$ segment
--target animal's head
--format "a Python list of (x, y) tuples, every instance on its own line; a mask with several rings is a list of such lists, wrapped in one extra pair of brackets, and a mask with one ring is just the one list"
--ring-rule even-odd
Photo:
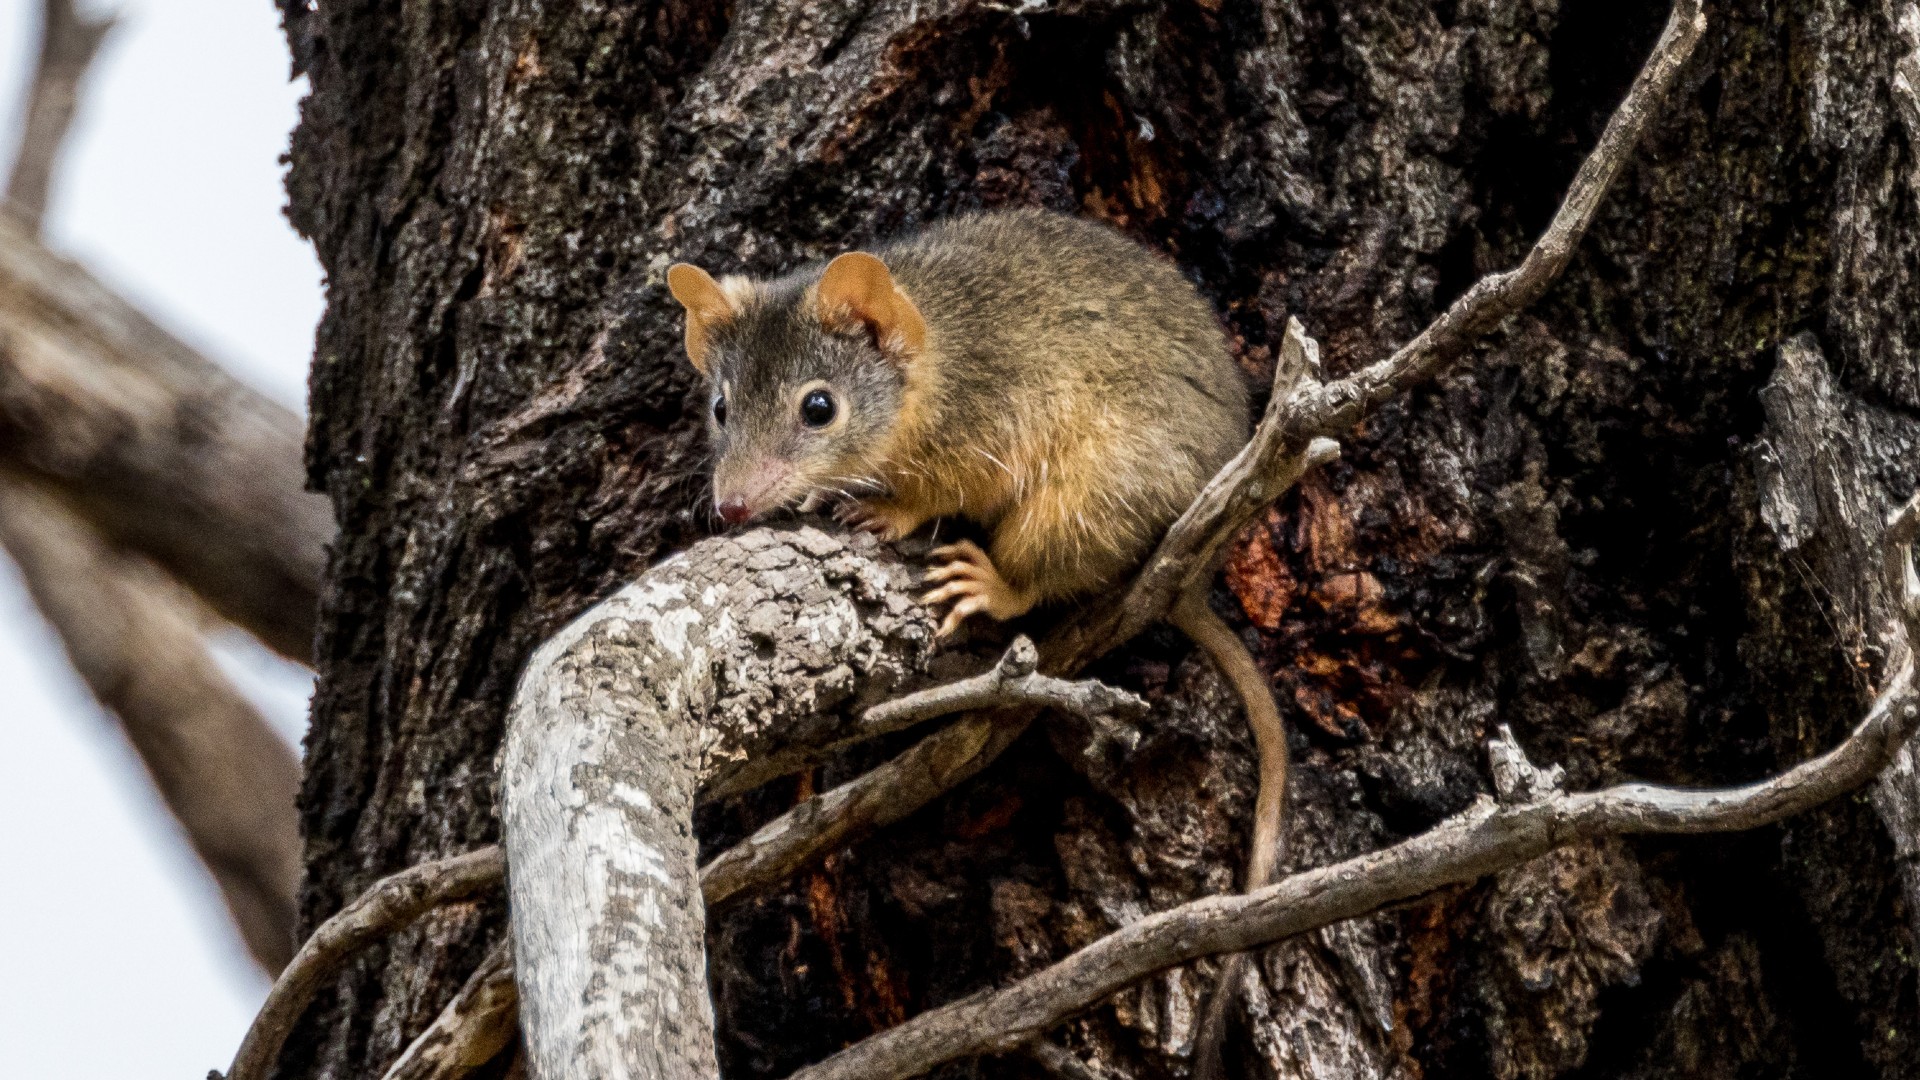
[(668, 288), (686, 310), (686, 353), (708, 382), (707, 422), (715, 451), (714, 496), (718, 514), (730, 524), (741, 524), (780, 508), (825, 497), (879, 494), (880, 479), (875, 473), (904, 407), (908, 370), (925, 347), (926, 327), (917, 308), (895, 284), (884, 262), (869, 253), (853, 252), (836, 257), (814, 281), (803, 275), (764, 284), (737, 277), (715, 278), (691, 264), (676, 264), (667, 271)]

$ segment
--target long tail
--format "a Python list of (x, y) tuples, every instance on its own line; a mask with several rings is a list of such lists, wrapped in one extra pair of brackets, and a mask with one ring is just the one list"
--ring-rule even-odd
[[(1210, 608), (1205, 584), (1190, 588), (1175, 605), (1169, 619), (1206, 652), (1233, 687), (1246, 712), (1259, 757), (1259, 786), (1255, 809), (1252, 850), (1249, 855), (1246, 889), (1251, 892), (1274, 881), (1283, 853), (1289, 757), (1285, 727), (1266, 677), (1258, 668), (1242, 640)], [(1229, 956), (1204, 1016), (1197, 1041), (1194, 1074), (1196, 1080), (1224, 1080), (1223, 1049), (1228, 1016), (1247, 969), (1248, 953)]]

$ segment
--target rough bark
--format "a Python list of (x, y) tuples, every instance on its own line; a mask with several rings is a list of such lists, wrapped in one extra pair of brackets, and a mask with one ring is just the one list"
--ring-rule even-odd
[[(764, 273), (963, 208), (1033, 202), (1098, 215), (1173, 254), (1219, 304), (1251, 376), (1264, 381), (1287, 316), (1305, 322), (1335, 377), (1389, 353), (1482, 273), (1513, 264), (1539, 229), (1666, 16), (1664, 3), (1202, 2), (533, 5), (529, 3), (286, 4), (295, 57), (314, 82), (294, 148), (292, 211), (329, 271), (308, 464), (344, 523), (323, 622), (306, 813), (311, 924), (387, 871), (495, 836), (491, 769), (514, 679), (538, 640), (707, 528), (692, 387), (659, 273), (674, 259)], [(1225, 576), (1295, 725), (1295, 863), (1318, 865), (1416, 834), (1492, 788), (1479, 747), (1499, 721), (1578, 790), (1634, 778), (1689, 784), (1747, 781), (1832, 745), (1884, 676), (1841, 522), (1878, 517), (1920, 481), (1920, 335), (1913, 4), (1728, 2), (1564, 279), (1469, 367), (1383, 412), (1240, 541)], [(1734, 840), (1647, 839), (1592, 845), (1266, 952), (1244, 999), (1234, 1062), (1254, 1076), (1915, 1076), (1920, 1024), (1902, 860), (1915, 838), (1898, 775), (1870, 802), (1849, 802)], [(709, 940), (721, 1067), (732, 1076), (778, 1076), (926, 1008), (1029, 972), (1146, 913), (1232, 888), (1254, 787), (1241, 719), (1209, 669), (1173, 636), (1153, 632), (1097, 671), (1154, 702), (1137, 751), (1088, 759), (1076, 726), (1042, 724), (952, 797), (800, 875), (789, 889), (718, 912)], [(359, 1076), (386, 1067), (460, 989), (503, 925), (494, 905), (441, 914), (353, 968), (288, 1048), (284, 1076)], [(1214, 966), (1172, 969), (1063, 1028), (1056, 1041), (1110, 1076), (1180, 1076)], [(703, 854), (877, 759), (879, 746), (700, 813)], [(1804, 333), (1846, 440), (1794, 419), (1762, 393)], [(1795, 480), (1837, 473), (1844, 510)], [(986, 1067), (1018, 1074), (1041, 1066), (1010, 1056)]]

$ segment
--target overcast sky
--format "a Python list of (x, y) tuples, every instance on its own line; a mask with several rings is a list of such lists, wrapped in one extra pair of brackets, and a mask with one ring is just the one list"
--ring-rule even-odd
[[(6, 566), (0, 566), (0, 929), (0, 1074), (54, 1080), (200, 1080), (210, 1067), (224, 1069), (267, 986), (227, 922), (215, 889), (162, 807), (110, 718), (91, 701)], [(288, 60), (270, 0), (116, 0), (122, 19), (95, 67), (49, 212), (49, 243), (78, 260), (166, 326), (250, 383), (291, 406), (302, 406), (313, 330), (321, 308), (320, 273), (311, 251), (284, 222), (280, 164), (303, 85), (288, 83)], [(303, 729), (307, 683), (304, 673), (236, 637), (222, 646), (228, 668), (291, 740)], [(0, 0), (0, 160), (11, 161), (41, 0)]]

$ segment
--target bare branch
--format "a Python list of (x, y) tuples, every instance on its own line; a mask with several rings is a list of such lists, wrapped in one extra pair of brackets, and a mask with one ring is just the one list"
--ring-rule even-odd
[(228, 1080), (265, 1080), (289, 1032), (320, 987), (337, 974), (359, 950), (406, 927), (441, 904), (463, 899), (499, 885), (505, 876), (505, 852), (495, 844), (468, 853), (410, 867), (384, 878), (324, 923), (304, 943), (269, 992), (266, 1001), (254, 1019), (226, 1076)]
[(30, 91), (22, 136), (5, 193), (5, 210), (33, 232), (39, 231), (46, 212), (54, 169), (78, 104), (79, 85), (115, 20), (111, 17), (96, 20), (83, 17), (69, 0), (44, 0), (39, 55)]
[(701, 888), (707, 904), (714, 907), (738, 895), (776, 885), (813, 860), (906, 817), (982, 769), (1023, 732), (1039, 709), (1023, 709), (996, 713), (968, 714), (868, 773), (801, 803), (700, 869)]
[(16, 222), (0, 214), (0, 462), (34, 476), (110, 539), (151, 557), (223, 615), (290, 659), (309, 662), (327, 543), (335, 532), (325, 498), (304, 492), (303, 425), (295, 414), (243, 385), (161, 329), (76, 265), (49, 252)]
[(293, 952), (301, 850), (295, 807), (300, 771), (293, 752), (218, 669), (177, 592), (158, 574), (110, 549), (60, 504), (0, 474), (0, 542), (18, 563), (29, 593), (60, 637), (71, 661), (98, 700), (119, 722), (174, 816), (221, 889), (223, 898), (253, 957), (271, 974), (285, 966)]
[(503, 942), (494, 948), (430, 1026), (414, 1039), (383, 1076), (383, 1080), (460, 1080), (498, 1055), (511, 1042), (517, 1031), (517, 994), (510, 942)]
[[(1389, 848), (1291, 877), (1248, 895), (1204, 898), (1137, 921), (1045, 970), (1014, 984), (929, 1011), (793, 1075), (793, 1080), (904, 1080), (959, 1057), (1010, 1050), (1117, 991), (1159, 971), (1206, 955), (1242, 951), (1366, 914), (1396, 902), (1509, 868), (1575, 841), (1622, 834), (1723, 832), (1755, 828), (1819, 805), (1872, 781), (1920, 726), (1920, 708), (1911, 643), (1920, 640), (1920, 596), (1910, 541), (1920, 526), (1920, 497), (1897, 512), (1887, 530), (1890, 570), (1906, 603), (1899, 628), (1905, 659), (1878, 696), (1865, 719), (1836, 749), (1763, 782), (1721, 790), (1688, 790), (1635, 783), (1573, 796), (1544, 785), (1511, 790), (1517, 801), (1506, 806), (1484, 797), (1474, 808), (1419, 836)], [(1510, 775), (1543, 776), (1513, 746), (1496, 751)]]

